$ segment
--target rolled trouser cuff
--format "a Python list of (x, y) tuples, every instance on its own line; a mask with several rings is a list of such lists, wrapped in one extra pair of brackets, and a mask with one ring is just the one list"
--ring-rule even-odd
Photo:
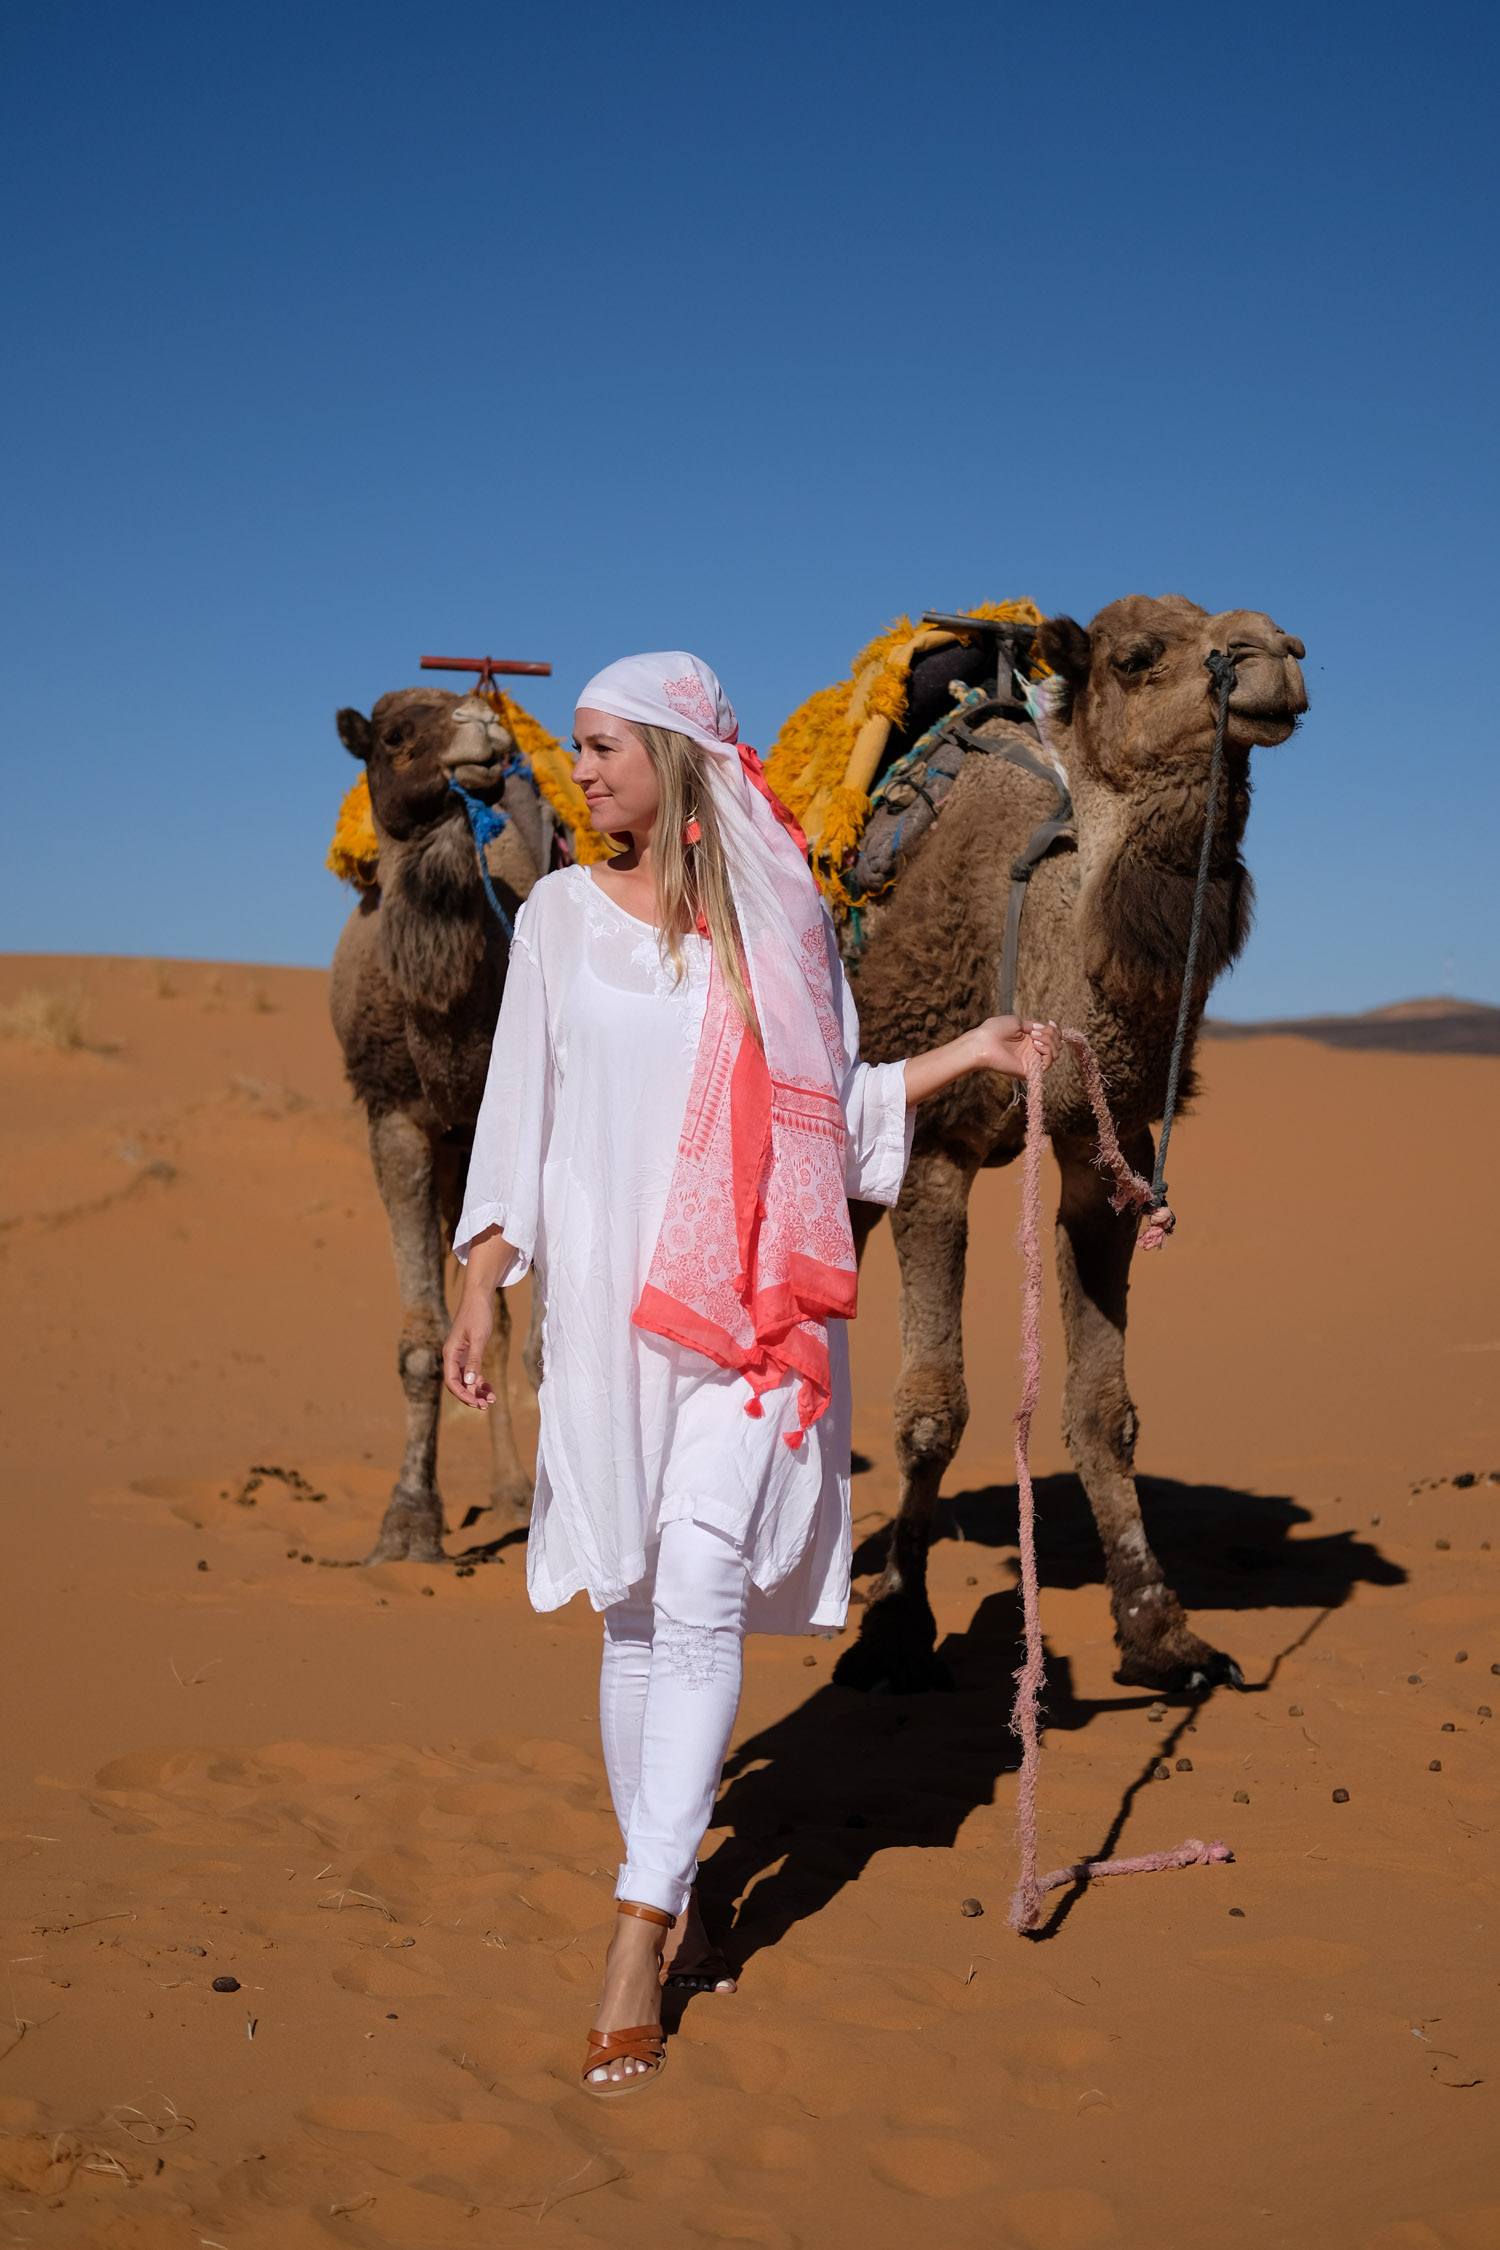
[(658, 1869), (646, 1868), (637, 1863), (626, 1862), (620, 1866), (615, 1895), (617, 1899), (629, 1899), (635, 1903), (652, 1906), (678, 1917), (684, 1912), (690, 1898), (697, 1871), (696, 1863), (686, 1880)]

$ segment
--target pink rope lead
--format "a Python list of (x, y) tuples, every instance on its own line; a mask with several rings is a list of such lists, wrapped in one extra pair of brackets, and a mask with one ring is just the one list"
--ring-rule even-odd
[[(1040, 1393), (1042, 1362), (1041, 1170), (1044, 1135), (1043, 1066), (1034, 1051), (1027, 1063), (1027, 1126), (1023, 1166), (1020, 1241), (1023, 1265), (1022, 1351), (1024, 1376), (1021, 1404), (1016, 1414), (1015, 1456), (1019, 1499), (1019, 1534), (1025, 1661), (1015, 1674), (1016, 1691), (1010, 1724), (1022, 1743), (1022, 1758), (1017, 1791), (1017, 1831), (1020, 1871), (1009, 1914), (1010, 1927), (1023, 1932), (1039, 1927), (1045, 1893), (1071, 1883), (1108, 1876), (1227, 1861), (1233, 1856), (1227, 1844), (1190, 1839), (1172, 1850), (1113, 1860), (1079, 1862), (1037, 1875), (1037, 1795), (1040, 1755), (1038, 1707), (1045, 1674), (1035, 1542), (1035, 1500), (1029, 1460), (1031, 1424)], [(1096, 1058), (1081, 1032), (1064, 1030), (1061, 1037), (1075, 1053), (1097, 1124), (1100, 1167), (1115, 1177), (1114, 1210), (1152, 1209), (1152, 1188), (1129, 1165), (1120, 1149)], [(1165, 1204), (1154, 1209), (1140, 1240), (1143, 1248), (1158, 1248), (1176, 1223)]]

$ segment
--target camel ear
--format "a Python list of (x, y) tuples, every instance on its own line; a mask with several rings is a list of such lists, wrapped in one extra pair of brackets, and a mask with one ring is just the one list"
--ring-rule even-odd
[(371, 741), (370, 722), (356, 708), (346, 707), (338, 711), (336, 721), (339, 736), (347, 750), (356, 758), (363, 760), (368, 758)]
[(1087, 681), (1092, 653), (1090, 633), (1066, 615), (1046, 619), (1038, 631), (1033, 651), (1071, 688), (1075, 689)]

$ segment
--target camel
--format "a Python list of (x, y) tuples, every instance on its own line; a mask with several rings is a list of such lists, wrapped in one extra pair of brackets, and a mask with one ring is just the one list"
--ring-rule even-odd
[[(403, 1312), (397, 1361), (406, 1405), (406, 1450), (370, 1561), (443, 1559), (444, 1515), (436, 1474), (442, 1350), (448, 1326), (444, 1286), (445, 1255), (456, 1224), (506, 971), (507, 937), (484, 897), (472, 832), (450, 779), (487, 804), (499, 803), (511, 820), (488, 854), (496, 891), (511, 916), (547, 865), (551, 820), (525, 772), (505, 773), (516, 748), (507, 728), (485, 700), (417, 687), (382, 695), (368, 717), (349, 707), (336, 714), (340, 739), (366, 767), (379, 848), (377, 885), (362, 896), (341, 933), (332, 966), (330, 1007), (350, 1086), (365, 1109), (375, 1177), (388, 1217)], [(502, 1290), (485, 1374), (493, 1389), (490, 1506), (521, 1515), (530, 1505), (531, 1485), (518, 1454), (508, 1401), (509, 1314)], [(539, 1378), (535, 1321), (522, 1358), (534, 1386)]]
[[(1105, 607), (1086, 630), (1065, 616), (1040, 627), (1035, 650), (1054, 671), (1043, 741), (1068, 772), (1076, 814), (1076, 849), (1054, 850), (1033, 875), (1020, 933), (1016, 1010), (1085, 1031), (1100, 1061), (1128, 1161), (1149, 1178), (1179, 998), (1215, 720), (1216, 687), (1204, 661), (1212, 649), (1230, 650), (1239, 668), (1228, 716), (1225, 771), (1182, 1085), (1192, 1094), (1191, 1050), (1210, 988), (1248, 935), (1253, 889), (1240, 852), (1250, 801), (1250, 750), (1287, 741), (1306, 706), (1301, 643), (1256, 611), (1209, 614), (1188, 599), (1131, 597)], [(894, 1407), (901, 1496), (885, 1568), (835, 1676), (849, 1686), (911, 1690), (943, 1684), (925, 1578), (935, 1503), (969, 1416), (961, 1338), (968, 1198), (978, 1168), (1008, 1164), (1024, 1146), (1024, 1094), (996, 1074), (969, 1077), (920, 1110), (905, 1187), (891, 1217), (900, 1270), (901, 1369)], [(1045, 1079), (1045, 1122), (1062, 1177), (1055, 1249), (1067, 1350), (1062, 1429), (1102, 1538), (1119, 1661), (1117, 1681), (1176, 1693), (1243, 1681), (1234, 1660), (1196, 1635), (1148, 1543), (1133, 1473), (1138, 1425), (1125, 1374), (1126, 1298), (1138, 1220), (1112, 1213), (1078, 1067), (1067, 1052)], [(866, 909), (862, 944), (848, 951), (866, 1058), (891, 1060), (956, 1034), (993, 1010), (1011, 862), (1055, 803), (1048, 784), (1005, 760), (970, 754), (940, 816), (916, 845), (891, 895)], [(978, 731), (1025, 742), (1035, 758), (1036, 737), (998, 718)], [(863, 1244), (880, 1213), (857, 1207), (856, 1239)], [(938, 651), (917, 669), (953, 668), (951, 652)]]

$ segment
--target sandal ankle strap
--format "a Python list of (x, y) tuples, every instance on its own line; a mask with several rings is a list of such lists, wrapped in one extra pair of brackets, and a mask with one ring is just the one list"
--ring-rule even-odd
[(665, 1929), (672, 1929), (678, 1917), (663, 1910), (628, 1900), (619, 1900), (617, 1904), (617, 1913), (641, 1919)]

